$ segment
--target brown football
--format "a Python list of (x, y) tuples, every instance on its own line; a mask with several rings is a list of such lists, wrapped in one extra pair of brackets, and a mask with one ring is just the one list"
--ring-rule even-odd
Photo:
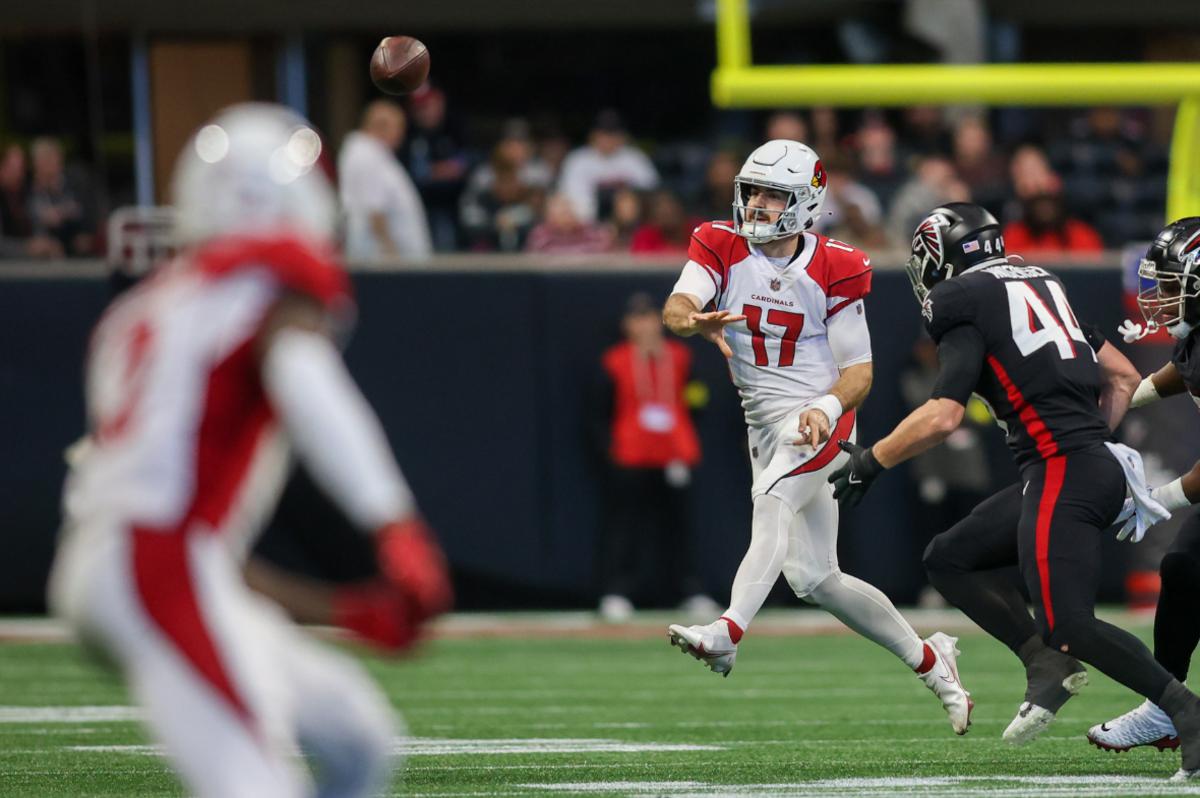
[(417, 39), (407, 36), (391, 36), (383, 39), (375, 50), (370, 63), (370, 76), (375, 85), (384, 92), (395, 95), (409, 93), (420, 87), (429, 75), (431, 61), (429, 53), (425, 45)]

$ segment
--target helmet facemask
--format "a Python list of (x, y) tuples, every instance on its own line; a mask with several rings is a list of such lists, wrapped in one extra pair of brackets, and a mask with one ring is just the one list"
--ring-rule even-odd
[(1140, 261), (1138, 272), (1139, 281), (1145, 286), (1139, 292), (1137, 300), (1148, 330), (1153, 331), (1161, 327), (1178, 340), (1184, 338), (1198, 325), (1196, 300), (1200, 300), (1200, 275), (1194, 274), (1195, 258), (1185, 262), (1185, 272), (1161, 272), (1153, 260), (1145, 258)]
[[(760, 244), (796, 235), (802, 232), (798, 211), (806, 203), (816, 201), (814, 190), (808, 186), (787, 186), (763, 181), (739, 177), (734, 180), (735, 186), (733, 208), (734, 228), (737, 234), (751, 243)], [(770, 210), (749, 206), (751, 187), (776, 191), (788, 197), (783, 210)], [(765, 217), (776, 214), (775, 221), (767, 221)]]

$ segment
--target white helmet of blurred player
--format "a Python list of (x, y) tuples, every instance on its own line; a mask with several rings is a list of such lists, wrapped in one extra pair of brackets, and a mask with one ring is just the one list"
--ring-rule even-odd
[(319, 162), (323, 145), (320, 137), (307, 119), (282, 106), (263, 103), (245, 103), (226, 108), (192, 135), (177, 160), (170, 191), (177, 215), (177, 234), (182, 244), (195, 244), (221, 235), (286, 233), (301, 235), (321, 243), (333, 242), (337, 219), (336, 193)]
[[(751, 153), (736, 177), (733, 207), (735, 231), (748, 241), (757, 244), (796, 235), (812, 227), (823, 203), (827, 182), (827, 176), (819, 157), (812, 149), (796, 141), (779, 139), (766, 142)], [(748, 207), (752, 187), (777, 191), (787, 196), (785, 207), (773, 221), (768, 221), (765, 213)]]

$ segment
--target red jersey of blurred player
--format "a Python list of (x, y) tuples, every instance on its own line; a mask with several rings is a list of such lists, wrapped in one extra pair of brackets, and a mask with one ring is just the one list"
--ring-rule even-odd
[(728, 674), (735, 662), (737, 645), (781, 573), (799, 598), (824, 608), (910, 665), (942, 700), (957, 734), (967, 731), (970, 703), (954, 671), (953, 646), (938, 638), (923, 642), (878, 589), (839, 570), (837, 554), (838, 512), (825, 480), (842, 455), (838, 443), (855, 439), (855, 412), (870, 390), (872, 354), (863, 301), (871, 286), (870, 259), (857, 248), (814, 232), (828, 180), (817, 154), (798, 141), (772, 140), (753, 151), (734, 181), (733, 221), (706, 223), (695, 229), (684, 269), (664, 310), (664, 320), (677, 334), (701, 334), (721, 347), (742, 400), (748, 430), (753, 506), (751, 542), (734, 579), (729, 608), (720, 619), (703, 626), (669, 626), (670, 641), (720, 673)]
[(228, 109), (191, 137), (177, 165), (172, 189), (183, 253), (112, 304), (94, 331), (87, 362), (86, 396), (92, 446), (70, 476), (64, 498), (66, 521), (49, 591), (52, 607), (86, 640), (103, 648), (121, 668), (151, 727), (191, 792), (203, 796), (298, 796), (312, 793), (311, 777), (292, 755), (298, 745), (318, 759), (321, 794), (370, 795), (390, 778), (394, 722), (387, 702), (353, 662), (324, 649), (284, 620), (278, 608), (246, 589), (238, 563), (273, 506), (286, 475), (288, 442), (353, 521), (378, 537), (386, 553), (381, 564), (416, 625), (449, 605), (449, 587), (440, 553), (419, 522), (413, 500), (374, 415), (347, 373), (329, 334), (352, 310), (349, 281), (331, 251), (336, 208), (332, 188), (318, 165), (322, 142), (305, 120), (278, 106), (246, 105)]

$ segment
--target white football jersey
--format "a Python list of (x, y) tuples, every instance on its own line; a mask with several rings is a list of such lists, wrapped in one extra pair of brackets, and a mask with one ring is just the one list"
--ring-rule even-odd
[(349, 283), (342, 269), (304, 244), (288, 238), (265, 241), (242, 239), (210, 244), (197, 252), (181, 256), (109, 306), (93, 333), (86, 369), (86, 397), (90, 443), (83, 458), (74, 467), (64, 496), (69, 523), (74, 527), (209, 531), (232, 534), (234, 547), (243, 549), (272, 508), (286, 474), (287, 452), (262, 386), (255, 343), (264, 318), (285, 290), (307, 294), (328, 305), (349, 300)]
[[(827, 393), (839, 377), (839, 368), (871, 360), (862, 299), (871, 290), (871, 262), (863, 252), (845, 243), (809, 231), (801, 235), (803, 247), (791, 262), (773, 262), (735, 233), (730, 223), (710, 222), (695, 228), (689, 249), (689, 261), (675, 291), (693, 294), (716, 309), (747, 317), (726, 327), (726, 339), (734, 353), (730, 365), (732, 378), (739, 391), (748, 425), (757, 427), (776, 423), (808, 400)], [(853, 329), (852, 344), (838, 352), (830, 343), (830, 327), (839, 324)]]

